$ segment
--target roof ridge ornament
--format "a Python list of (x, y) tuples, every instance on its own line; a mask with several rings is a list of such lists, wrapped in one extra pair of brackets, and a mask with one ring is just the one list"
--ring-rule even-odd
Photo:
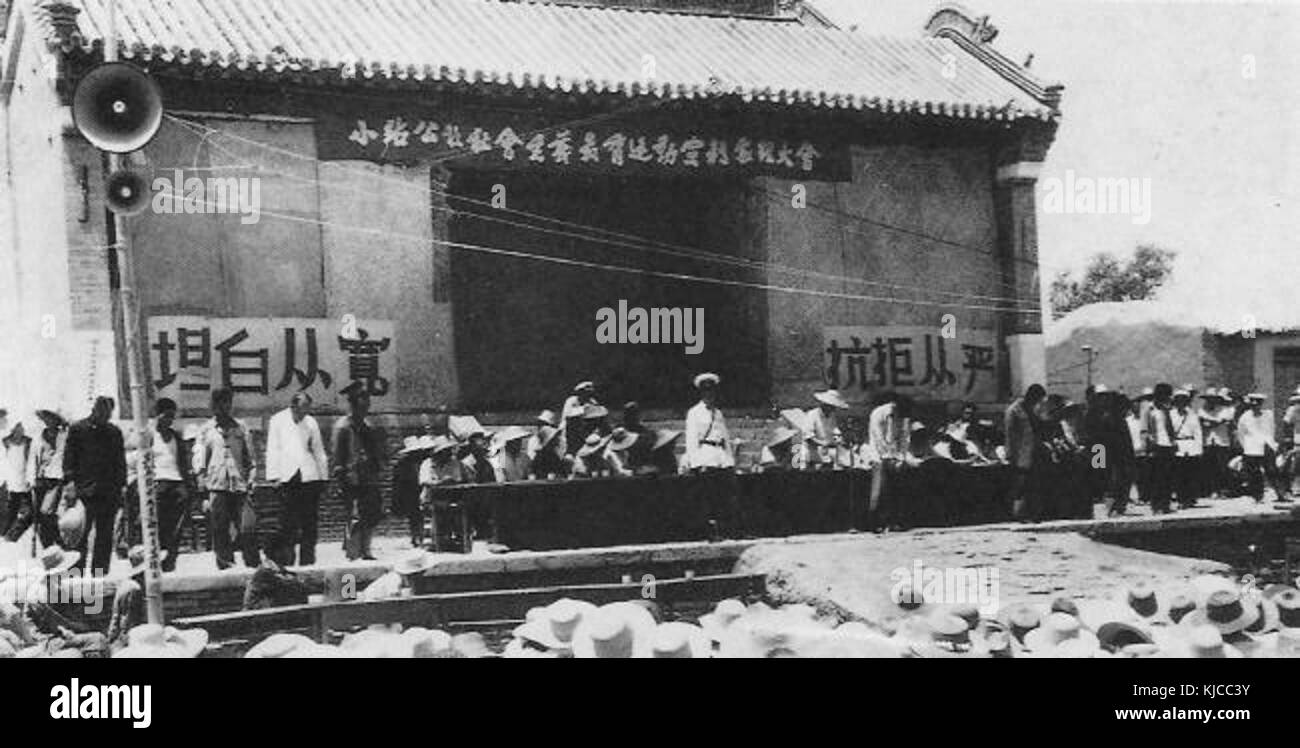
[(1002, 54), (991, 45), (998, 34), (998, 29), (990, 23), (988, 15), (977, 17), (957, 3), (943, 3), (933, 14), (925, 26), (925, 33), (932, 37), (948, 39), (959, 46), (1002, 77), (1020, 88), (1055, 111), (1059, 106), (1063, 87), (1058, 84), (1046, 84), (1028, 72), (1027, 65), (1019, 65)]

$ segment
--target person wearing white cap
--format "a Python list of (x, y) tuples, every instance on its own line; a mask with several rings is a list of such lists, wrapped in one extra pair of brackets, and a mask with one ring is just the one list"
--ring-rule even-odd
[(1249, 408), (1241, 414), (1237, 422), (1237, 435), (1242, 451), (1243, 461), (1250, 493), (1257, 502), (1262, 502), (1266, 482), (1272, 485), (1279, 501), (1289, 501), (1289, 489), (1280, 480), (1273, 462), (1278, 446), (1275, 436), (1273, 411), (1263, 407), (1266, 396), (1260, 393), (1250, 393), (1245, 397)]
[(563, 404), (560, 415), (564, 454), (572, 456), (583, 446), (589, 430), (584, 422), (584, 415), (588, 406), (601, 405), (595, 396), (595, 384), (591, 381), (585, 380), (575, 385), (571, 394)]
[(685, 427), (686, 452), (685, 459), (687, 468), (695, 472), (732, 469), (734, 465), (733, 447), (724, 415), (715, 405), (720, 376), (712, 373), (704, 373), (695, 377), (693, 383), (700, 395), (700, 400), (687, 411)]
[(510, 426), (498, 433), (497, 438), (500, 448), (493, 460), (498, 482), (514, 482), (528, 480), (532, 472), (532, 457), (524, 447), (525, 442), (531, 435), (527, 429), (519, 426)]

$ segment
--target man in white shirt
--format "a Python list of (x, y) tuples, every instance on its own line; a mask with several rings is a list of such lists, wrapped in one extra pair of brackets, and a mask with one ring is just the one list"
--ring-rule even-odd
[(151, 438), (154, 468), (155, 490), (160, 548), (166, 552), (161, 564), (163, 572), (173, 571), (178, 560), (181, 529), (190, 504), (190, 488), (193, 484), (191, 455), (180, 435), (173, 427), (178, 406), (171, 398), (160, 398), (155, 405), (155, 421)]
[(287, 566), (293, 564), (294, 548), (298, 546), (297, 561), (299, 565), (313, 565), (315, 561), (319, 501), (329, 476), (327, 459), (318, 422), (308, 413), (313, 400), (305, 391), (294, 395), (288, 408), (275, 414), (268, 423), (266, 455), (266, 479), (277, 487), (280, 496), (279, 529), (271, 547), (276, 561)]
[(1172, 406), (1173, 387), (1166, 383), (1158, 383), (1154, 389), (1152, 402), (1146, 413), (1147, 450), (1150, 461), (1151, 470), (1148, 501), (1154, 514), (1171, 513), (1170, 503), (1172, 499), (1176, 452), (1177, 448), (1170, 413)]
[(1237, 435), (1242, 451), (1244, 469), (1247, 475), (1248, 491), (1258, 503), (1263, 501), (1265, 482), (1272, 485), (1278, 501), (1290, 501), (1289, 490), (1280, 480), (1273, 463), (1277, 450), (1275, 435), (1273, 410), (1262, 408), (1266, 396), (1260, 393), (1252, 393), (1245, 396), (1248, 407), (1237, 420)]
[(911, 416), (911, 400), (903, 396), (891, 394), (885, 396), (883, 403), (871, 411), (868, 423), (868, 437), (871, 450), (879, 461), (872, 472), (872, 484), (866, 519), (871, 530), (879, 532), (892, 527), (899, 527), (901, 519), (900, 502), (896, 492), (891, 490), (895, 472), (914, 461), (910, 458)]
[(1205, 486), (1203, 462), (1204, 448), (1201, 420), (1198, 413), (1191, 406), (1191, 392), (1185, 388), (1173, 392), (1173, 407), (1169, 413), (1176, 443), (1175, 491), (1180, 506), (1187, 508), (1194, 506), (1198, 497), (1205, 494)]
[(808, 431), (805, 435), (806, 452), (805, 457), (805, 467), (809, 469), (830, 468), (836, 467), (838, 454), (840, 448), (838, 411), (848, 409), (849, 405), (839, 391), (833, 389), (814, 393), (813, 398), (818, 401), (818, 407), (807, 411), (806, 416)]
[(696, 472), (730, 469), (734, 467), (734, 456), (725, 418), (722, 412), (715, 405), (717, 388), (721, 378), (712, 373), (703, 373), (694, 378), (694, 385), (700, 394), (700, 401), (687, 412), (685, 426), (686, 448), (685, 458), (687, 469)]
[(1228, 468), (1233, 440), (1233, 429), (1235, 425), (1235, 411), (1225, 394), (1224, 388), (1210, 388), (1201, 396), (1204, 403), (1199, 412), (1204, 438), (1204, 457), (1208, 488), (1211, 498), (1220, 498), (1233, 482)]

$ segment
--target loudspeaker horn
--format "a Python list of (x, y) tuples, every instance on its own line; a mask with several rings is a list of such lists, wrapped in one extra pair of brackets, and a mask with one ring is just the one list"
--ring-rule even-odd
[(148, 74), (129, 64), (114, 62), (96, 66), (80, 80), (74, 92), (72, 110), (74, 122), (79, 132), (95, 147), (107, 152), (121, 154), (139, 150), (155, 136), (161, 124), (163, 113), (161, 90)]
[(128, 216), (135, 215), (146, 209), (150, 203), (150, 194), (145, 176), (133, 170), (123, 169), (111, 173), (106, 180), (106, 203), (110, 210), (119, 215)]

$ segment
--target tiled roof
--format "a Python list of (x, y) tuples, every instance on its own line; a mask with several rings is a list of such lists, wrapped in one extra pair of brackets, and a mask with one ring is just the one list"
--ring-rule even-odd
[[(813, 28), (788, 20), (720, 17), (634, 10), (481, 0), (118, 0), (118, 29), (123, 58), (147, 63), (222, 69), (234, 74), (385, 81), (490, 84), (561, 91), (680, 98), (738, 97), (742, 100), (982, 119), (1053, 118), (1056, 108), (1004, 77), (947, 38), (888, 38), (835, 29)], [(46, 0), (25, 0), (52, 45), (88, 52), (102, 45), (108, 23), (108, 0), (67, 0), (84, 11), (77, 17), (79, 32), (61, 41), (41, 6)]]

